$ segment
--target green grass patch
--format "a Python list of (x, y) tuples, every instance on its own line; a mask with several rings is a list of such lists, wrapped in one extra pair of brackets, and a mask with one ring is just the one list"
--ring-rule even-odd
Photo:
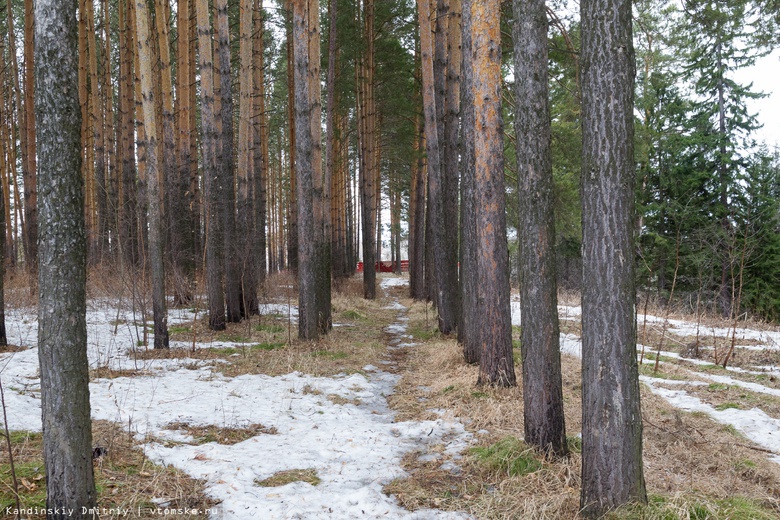
[(420, 341), (428, 341), (441, 336), (438, 330), (434, 328), (426, 328), (423, 326), (412, 326), (409, 330), (414, 339)]
[(486, 392), (475, 391), (471, 393), (471, 396), (474, 398), (484, 398), (489, 397), (489, 394), (485, 393)]
[(708, 390), (713, 391), (724, 391), (729, 389), (730, 387), (727, 385), (719, 383), (710, 383), (708, 386)]
[(365, 320), (368, 318), (361, 313), (355, 310), (348, 310), (341, 313), (342, 317), (348, 320)]
[(676, 520), (680, 519), (699, 520), (769, 520), (777, 518), (776, 514), (756, 501), (738, 496), (725, 499), (710, 500), (703, 497), (681, 497), (672, 499), (657, 495), (649, 495), (647, 505), (635, 504), (629, 504), (605, 515), (605, 520)]
[(453, 385), (449, 385), (442, 390), (442, 394), (446, 394), (453, 391), (455, 388), (455, 386)]
[(218, 348), (213, 348), (210, 350), (214, 353), (227, 356), (237, 354), (240, 352), (238, 348), (232, 347), (220, 347)]
[[(45, 469), (42, 460), (28, 462), (16, 462), (14, 468), (20, 494), (20, 501), (23, 508), (45, 508), (46, 500)], [(12, 489), (13, 476), (8, 462), (0, 464), (0, 480), (3, 484), (0, 488), (0, 510), (4, 511), (6, 507), (16, 508), (15, 496)]]
[(723, 403), (722, 403), (715, 406), (715, 410), (721, 411), (729, 409), (742, 409), (742, 408), (738, 403), (727, 402)]
[(190, 326), (177, 325), (173, 325), (168, 328), (169, 334), (184, 333), (192, 332), (190, 331), (192, 330)]
[(656, 378), (674, 380), (682, 380), (685, 379), (679, 376), (667, 373), (660, 370), (656, 371), (654, 369), (654, 365), (650, 364), (640, 364), (639, 367), (639, 373), (646, 376)]
[(661, 362), (675, 363), (679, 361), (678, 359), (671, 357), (663, 355), (658, 355), (652, 352), (646, 352), (645, 359), (652, 360), (656, 360), (656, 358)]
[(749, 459), (741, 459), (733, 462), (733, 468), (737, 471), (748, 471), (753, 470), (757, 468), (757, 464), (753, 461)]
[(723, 431), (728, 433), (736, 437), (742, 438), (743, 436), (741, 432), (734, 426), (730, 424), (728, 424), (720, 426), (720, 431)]
[(582, 441), (581, 437), (573, 436), (567, 436), (566, 441), (569, 452), (574, 453), (582, 453)]
[(286, 485), (295, 482), (304, 482), (316, 487), (321, 481), (317, 474), (316, 470), (312, 468), (307, 469), (296, 469), (281, 471), (276, 473), (272, 476), (262, 480), (254, 480), (255, 484), (261, 487), (277, 487)]
[(265, 332), (273, 334), (280, 333), (284, 332), (286, 329), (280, 325), (272, 324), (260, 324), (255, 326), (254, 330), (258, 332)]
[(473, 448), (469, 451), (480, 463), (491, 470), (506, 474), (510, 476), (521, 476), (533, 473), (542, 468), (542, 463), (534, 449), (530, 447), (515, 437), (507, 437), (490, 446)]

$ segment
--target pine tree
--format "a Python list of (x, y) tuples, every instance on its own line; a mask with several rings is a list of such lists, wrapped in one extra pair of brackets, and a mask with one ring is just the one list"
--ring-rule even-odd
[(148, 144), (146, 150), (146, 185), (148, 212), (149, 253), (151, 273), (154, 328), (154, 349), (168, 348), (169, 342), (167, 323), (167, 310), (165, 284), (162, 196), (165, 176), (165, 162), (159, 160), (158, 132), (156, 108), (153, 90), (151, 39), (148, 8), (144, 0), (137, 0), (136, 5), (136, 21), (142, 97), (145, 127)]
[[(38, 341), (41, 381), (44, 456), (47, 488), (46, 507), (50, 509), (73, 509), (77, 518), (92, 518), (81, 508), (94, 508), (97, 499), (93, 471), (86, 319), (86, 242), (81, 171), (81, 115), (78, 96), (78, 33), (74, 2), (59, 0), (38, 0), (35, 4), (35, 75), (38, 87), (35, 94), (38, 153), (38, 183), (40, 200)], [(63, 512), (49, 518), (66, 518)]]
[(582, 38), (582, 121), (583, 145), (581, 181), (582, 185), (583, 268), (582, 275), (582, 467), (581, 510), (586, 517), (595, 518), (628, 501), (646, 502), (646, 494), (642, 464), (642, 427), (636, 346), (634, 231), (635, 222), (634, 201), (633, 111), (635, 70), (630, 0), (585, 1), (581, 2)]
[(565, 455), (567, 451), (564, 420), (558, 319), (553, 206), (554, 202), (548, 88), (547, 16), (544, 0), (514, 0), (514, 5), (515, 121), (520, 207), (520, 282), (522, 327), (521, 342), (523, 365), (523, 386), (525, 441), (557, 455)]
[(206, 203), (205, 213), (206, 223), (206, 271), (209, 311), (209, 329), (214, 330), (224, 330), (226, 326), (222, 271), (223, 267), (222, 218), (222, 205), (221, 188), (217, 160), (217, 134), (216, 115), (214, 105), (214, 68), (210, 20), (207, 0), (195, 0), (197, 23), (201, 86), (201, 114), (203, 169), (204, 187)]
[(501, 113), (501, 89), (500, 72), (501, 64), (500, 7), (498, 0), (471, 3), (471, 47), (474, 77), (471, 83), (472, 93), (468, 96), (474, 103), (474, 119), (476, 131), (474, 135), (474, 178), (476, 218), (477, 322), (476, 326), (477, 342), (480, 346), (481, 354), (478, 384), (505, 387), (514, 386), (516, 382), (512, 349), (509, 272), (506, 227), (503, 139), (503, 123)]

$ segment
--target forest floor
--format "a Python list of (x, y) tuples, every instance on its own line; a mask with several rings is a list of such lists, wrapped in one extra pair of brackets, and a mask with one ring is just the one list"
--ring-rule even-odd
[[(409, 300), (405, 278), (382, 277), (378, 301), (363, 301), (359, 279), (348, 280), (333, 296), (334, 331), (317, 343), (297, 341), (292, 279), (277, 278), (259, 316), (216, 334), (205, 329), (205, 311), (196, 307), (169, 311), (172, 349), (158, 352), (143, 345), (151, 343), (149, 321), (125, 288), (91, 288), (88, 321), (95, 468), (102, 518), (198, 517), (225, 518), (486, 518), (577, 518), (579, 498), (580, 442), (579, 306), (575, 298), (562, 296), (560, 310), (565, 405), (571, 455), (563, 461), (548, 461), (522, 443), (522, 389), (476, 388), (477, 368), (463, 364), (458, 343), (435, 332), (435, 314), (429, 305)], [(731, 324), (657, 311), (639, 318), (645, 472), (651, 506), (615, 512), (614, 518), (686, 518), (745, 519), (780, 518), (780, 328), (754, 323)], [(11, 290), (6, 318), (10, 347), (0, 355), (0, 374), (22, 508), (42, 507), (45, 499), (40, 447), (40, 400), (35, 307)], [(7, 450), (0, 448), (0, 519), (15, 505)], [(715, 356), (721, 359), (733, 344), (735, 349), (727, 370), (712, 364)], [(519, 340), (519, 306), (513, 301), (514, 338)]]

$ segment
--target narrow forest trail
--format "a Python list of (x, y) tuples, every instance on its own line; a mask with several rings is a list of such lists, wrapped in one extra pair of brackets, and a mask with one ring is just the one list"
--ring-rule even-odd
[[(147, 457), (155, 463), (175, 468), (205, 483), (205, 493), (217, 503), (208, 517), (218, 519), (311, 519), (324, 518), (456, 519), (467, 518), (464, 514), (432, 510), (408, 511), (383, 490), (387, 484), (406, 475), (401, 462), (410, 453), (426, 454), (433, 446), (459, 453), (474, 440), (459, 420), (441, 417), (435, 420), (398, 421), (387, 400), (400, 379), (406, 350), (412, 348), (406, 328), (406, 308), (388, 293), (392, 285), (404, 282), (397, 278), (383, 278), (381, 286), (397, 318), (383, 329), (384, 362), (330, 376), (316, 376), (299, 371), (274, 376), (256, 373), (229, 376), (228, 363), (191, 358), (186, 349), (181, 357), (136, 360), (130, 347), (136, 343), (130, 327), (114, 327), (116, 323), (133, 320), (132, 314), (103, 302), (89, 306), (89, 350), (91, 366), (99, 364), (113, 371), (109, 377), (95, 377), (90, 385), (92, 418), (119, 423), (132, 433)], [(36, 390), (38, 383), (35, 367), (36, 348), (32, 347), (19, 352), (0, 355), (1, 376), (14, 375), (12, 389), (6, 394), (10, 429), (40, 430), (40, 400)], [(256, 430), (254, 435), (234, 443), (218, 436), (203, 440), (193, 430), (214, 427), (222, 432), (232, 428)], [(10, 329), (27, 331), (18, 344), (34, 345), (35, 323), (28, 314)], [(162, 507), (188, 507), (168, 496), (154, 493), (147, 501)], [(310, 479), (293, 479), (282, 485), (267, 483), (298, 470), (314, 477)], [(224, 344), (198, 343), (197, 350), (225, 348)], [(186, 324), (186, 311), (176, 318), (171, 321)]]

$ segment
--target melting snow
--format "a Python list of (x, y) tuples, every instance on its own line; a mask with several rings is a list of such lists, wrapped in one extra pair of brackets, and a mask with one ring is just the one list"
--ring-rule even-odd
[[(382, 491), (384, 484), (405, 475), (400, 462), (406, 453), (442, 442), (453, 459), (474, 440), (461, 422), (443, 415), (434, 421), (395, 422), (386, 400), (399, 378), (370, 365), (363, 367), (367, 374), (315, 377), (296, 372), (278, 377), (247, 375), (230, 378), (192, 359), (135, 361), (132, 354), (139, 337), (140, 317), (111, 307), (108, 302), (93, 302), (88, 313), (88, 351), (91, 367), (141, 370), (143, 376), (96, 380), (90, 384), (92, 417), (128, 424), (139, 440), (152, 440), (144, 446), (148, 456), (157, 462), (174, 466), (197, 478), (207, 480), (207, 493), (221, 501), (213, 517), (223, 519), (266, 518), (336, 518), (455, 519), (468, 518), (465, 514), (426, 510), (410, 513)], [(41, 430), (41, 416), (37, 347), (14, 353), (0, 354), (0, 375), (3, 379), (10, 429)], [(189, 439), (180, 431), (169, 429), (172, 422), (233, 427), (257, 423), (277, 429), (277, 434), (262, 434), (234, 445), (211, 443), (198, 446), (179, 443)], [(37, 323), (32, 310), (24, 312), (11, 311), (6, 315), (10, 343), (30, 346), (35, 344)], [(299, 482), (269, 489), (255, 484), (281, 470), (314, 468), (322, 482), (316, 486)], [(193, 312), (172, 310), (169, 323), (185, 323), (193, 320)], [(269, 306), (263, 311), (294, 316), (297, 310), (286, 305)], [(405, 339), (406, 324), (400, 319), (385, 331)], [(405, 279), (382, 278), (382, 287), (405, 284)], [(348, 404), (334, 404), (327, 395), (342, 396)]]

